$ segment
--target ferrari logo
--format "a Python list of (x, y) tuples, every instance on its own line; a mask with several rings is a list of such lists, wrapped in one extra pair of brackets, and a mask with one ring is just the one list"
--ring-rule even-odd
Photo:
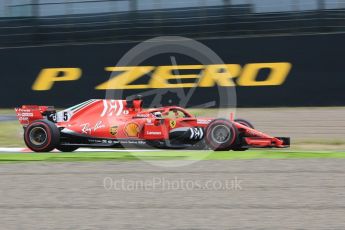
[(176, 120), (170, 120), (170, 127), (173, 128), (176, 126)]
[(110, 127), (110, 134), (114, 136), (117, 134), (118, 130), (118, 126), (112, 126), (114, 127)]

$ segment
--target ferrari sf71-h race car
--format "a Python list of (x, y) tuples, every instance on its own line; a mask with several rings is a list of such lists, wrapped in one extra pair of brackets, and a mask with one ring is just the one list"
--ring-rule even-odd
[(289, 146), (289, 138), (273, 137), (256, 130), (249, 122), (241, 119), (198, 118), (192, 115), (182, 107), (171, 106), (149, 109), (142, 109), (142, 99), (138, 98), (130, 101), (123, 100), (97, 99), (92, 99), (59, 112), (49, 106), (25, 105), (15, 109), (19, 122), (24, 126), (24, 140), (28, 148), (36, 152), (48, 152), (56, 148), (61, 151), (73, 151), (81, 147), (108, 147), (112, 148), (147, 147), (179, 149), (179, 148), (225, 150), (245, 150), (253, 147), (257, 148), (272, 147), (282, 148)]

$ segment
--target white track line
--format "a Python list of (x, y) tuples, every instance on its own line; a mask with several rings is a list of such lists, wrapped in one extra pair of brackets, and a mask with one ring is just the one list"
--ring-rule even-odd
[[(75, 151), (78, 152), (133, 152), (152, 151), (159, 151), (161, 150), (153, 149), (108, 149), (104, 148), (100, 149), (82, 148), (79, 149)], [(26, 148), (22, 148), (6, 147), (0, 147), (0, 153), (4, 153), (25, 152), (32, 152), (30, 149)], [(54, 150), (53, 152), (59, 152), (58, 150)]]

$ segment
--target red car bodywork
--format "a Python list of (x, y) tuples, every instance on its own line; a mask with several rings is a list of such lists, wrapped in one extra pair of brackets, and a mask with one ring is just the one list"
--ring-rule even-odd
[[(127, 100), (111, 100), (93, 99), (56, 113), (53, 107), (45, 106), (25, 105), (20, 108), (16, 108), (17, 117), (24, 128), (33, 122), (39, 120), (49, 120), (54, 123), (59, 128), (61, 137), (60, 142), (61, 145), (71, 145), (96, 147), (122, 147), (128, 143), (139, 144), (147, 144), (147, 142), (160, 142), (162, 146), (174, 148), (183, 147), (184, 144), (191, 145), (203, 140), (205, 136), (207, 127), (215, 118), (197, 118), (181, 107), (173, 106), (150, 109), (142, 109), (142, 100), (125, 101)], [(286, 138), (279, 138), (273, 137), (249, 127), (250, 126), (236, 121), (231, 121), (236, 127), (240, 136), (242, 144), (245, 148), (254, 147), (288, 147), (289, 144)], [(166, 145), (165, 141), (173, 138), (172, 136), (178, 137), (185, 134), (184, 142)], [(160, 114), (163, 116), (156, 116)]]

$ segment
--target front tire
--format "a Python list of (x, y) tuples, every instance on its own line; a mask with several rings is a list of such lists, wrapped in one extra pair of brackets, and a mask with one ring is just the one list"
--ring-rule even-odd
[(37, 120), (28, 125), (25, 129), (24, 136), (24, 141), (28, 148), (35, 152), (49, 152), (56, 148), (59, 144), (60, 134), (58, 129), (54, 123), (50, 121), (46, 120)]
[(217, 151), (226, 151), (232, 149), (236, 144), (238, 136), (238, 131), (236, 127), (231, 121), (224, 119), (217, 119), (215, 120), (214, 120), (210, 123), (209, 124), (206, 129), (205, 141), (206, 143), (212, 150)]
[(244, 119), (235, 119), (234, 121), (250, 128), (254, 129), (254, 126), (248, 121)]
[[(235, 119), (234, 121), (243, 125), (250, 128), (254, 129), (254, 126), (248, 121), (244, 119)], [(245, 147), (243, 147), (242, 143), (239, 143), (231, 150), (236, 151), (245, 151), (249, 149)], [(240, 133), (239, 138), (241, 140), (243, 135), (241, 134)], [(238, 141), (240, 142), (242, 141)]]

